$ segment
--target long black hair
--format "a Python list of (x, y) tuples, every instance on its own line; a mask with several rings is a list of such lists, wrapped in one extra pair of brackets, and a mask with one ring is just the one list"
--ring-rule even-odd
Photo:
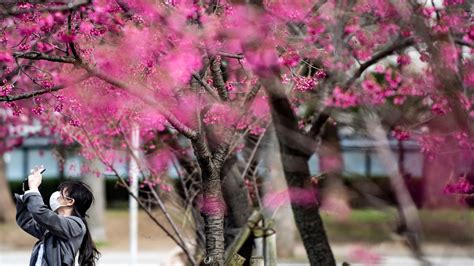
[(84, 223), (86, 227), (86, 232), (80, 247), (79, 254), (79, 264), (86, 266), (95, 266), (100, 254), (95, 245), (92, 239), (88, 226), (86, 219), (86, 212), (90, 207), (94, 199), (93, 193), (92, 193), (90, 188), (84, 183), (76, 180), (72, 180), (61, 183), (58, 188), (61, 194), (67, 197), (74, 199), (73, 210), (73, 215), (81, 218)]

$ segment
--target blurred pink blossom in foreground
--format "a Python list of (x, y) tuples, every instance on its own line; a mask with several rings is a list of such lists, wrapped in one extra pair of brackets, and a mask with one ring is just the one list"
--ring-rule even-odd
[(298, 188), (291, 188), (275, 192), (269, 193), (263, 198), (264, 206), (271, 209), (275, 209), (284, 204), (290, 203), (290, 197), (294, 203), (301, 206), (306, 206), (311, 205), (318, 202), (317, 199), (317, 191), (311, 187), (310, 189)]
[(356, 245), (352, 247), (351, 247), (348, 252), (348, 259), (352, 262), (361, 263), (365, 265), (376, 265), (380, 264), (381, 260), (381, 256), (377, 253), (372, 251), (368, 248), (360, 245)]

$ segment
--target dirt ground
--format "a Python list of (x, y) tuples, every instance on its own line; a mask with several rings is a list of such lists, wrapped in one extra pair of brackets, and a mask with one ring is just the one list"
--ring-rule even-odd
[[(106, 223), (107, 241), (97, 243), (99, 248), (103, 249), (124, 250), (128, 249), (129, 241), (129, 219), (127, 211), (116, 211), (112, 210), (107, 212), (106, 217)], [(139, 250), (160, 250), (169, 249), (175, 247), (173, 241), (158, 227), (154, 224), (152, 220), (148, 218), (146, 212), (140, 211), (138, 224), (139, 238), (138, 240)], [(30, 250), (37, 240), (24, 232), (14, 223), (0, 224), (0, 250)]]

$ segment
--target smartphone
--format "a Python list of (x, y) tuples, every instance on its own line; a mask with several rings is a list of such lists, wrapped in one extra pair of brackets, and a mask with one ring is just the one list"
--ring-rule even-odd
[[(26, 177), (23, 182), (22, 184), (22, 188), (23, 192), (24, 192), (28, 190), (29, 190), (28, 179), (28, 177)], [(40, 173), (41, 174), (43, 174), (46, 170), (47, 169), (43, 168)]]

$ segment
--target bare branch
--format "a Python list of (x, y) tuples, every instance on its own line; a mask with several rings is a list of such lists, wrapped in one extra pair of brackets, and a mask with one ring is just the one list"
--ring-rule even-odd
[(218, 89), (217, 90), (219, 96), (222, 101), (226, 101), (229, 99), (227, 90), (225, 87), (225, 82), (223, 78), (223, 74), (220, 67), (221, 67), (221, 60), (220, 56), (212, 56), (210, 59), (211, 65), (210, 65), (213, 81), (214, 86)]
[(64, 86), (63, 85), (59, 85), (51, 88), (34, 91), (19, 95), (13, 96), (1, 96), (0, 98), (0, 102), (11, 102), (23, 99), (31, 98), (37, 96), (48, 93), (60, 90), (64, 88)]
[[(64, 84), (56, 86), (55, 86), (51, 88), (43, 88), (43, 89), (30, 92), (18, 95), (10, 96), (9, 95), (0, 97), (0, 102), (11, 102), (24, 99), (35, 97), (44, 94), (53, 92), (58, 91), (68, 86)], [(82, 81), (90, 77), (89, 75), (86, 75), (72, 82), (73, 83), (81, 82)]]
[(65, 57), (53, 55), (49, 55), (39, 52), (35, 51), (32, 51), (23, 53), (16, 52), (12, 55), (16, 58), (21, 58), (33, 60), (43, 60), (47, 61), (64, 63), (71, 64), (77, 64), (78, 62), (75, 58), (69, 57)]
[(225, 52), (219, 52), (218, 55), (230, 58), (240, 59), (244, 59), (244, 55), (242, 54), (233, 54)]
[(393, 54), (395, 52), (401, 50), (410, 46), (414, 44), (415, 43), (414, 39), (410, 38), (408, 38), (400, 41), (398, 41), (394, 43), (382, 51), (376, 54), (370, 59), (362, 64), (359, 68), (349, 80), (345, 82), (344, 86), (342, 87), (346, 88), (350, 87), (358, 78), (360, 78), (363, 73), (367, 68), (376, 63), (382, 59), (388, 56)]
[(198, 81), (206, 90), (215, 100), (219, 101), (219, 99), (218, 95), (214, 92), (212, 87), (206, 82), (201, 79), (197, 74), (192, 74), (192, 77)]
[(133, 16), (133, 12), (129, 6), (125, 1), (121, 0), (115, 0), (115, 1), (124, 12), (126, 18), (131, 18)]
[(9, 10), (0, 10), (0, 18), (3, 18), (9, 16), (15, 16), (23, 14), (31, 13), (36, 12), (56, 12), (71, 11), (87, 5), (92, 4), (92, 0), (86, 0), (73, 4), (74, 3), (69, 3), (65, 5), (57, 6), (51, 6), (43, 8), (35, 8), (23, 9), (19, 9), (15, 7)]
[(472, 48), (474, 48), (474, 44), (467, 42), (461, 39), (455, 39), (454, 42), (459, 45), (466, 46)]
[(324, 113), (320, 113), (317, 119), (314, 119), (314, 120), (308, 133), (309, 136), (314, 138), (320, 134), (322, 128), (328, 120), (330, 116)]

